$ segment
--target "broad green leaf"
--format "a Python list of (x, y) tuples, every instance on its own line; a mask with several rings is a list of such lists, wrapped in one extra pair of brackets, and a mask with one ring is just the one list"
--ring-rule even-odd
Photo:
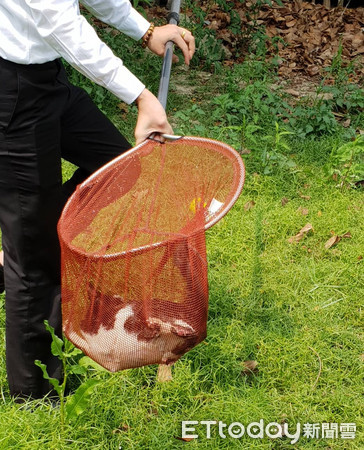
[(63, 338), (64, 342), (64, 353), (69, 353), (73, 350), (74, 346), (74, 344), (65, 337)]
[(52, 338), (51, 351), (53, 355), (59, 357), (57, 358), (62, 359), (63, 353), (63, 340), (61, 339), (55, 334), (54, 329), (52, 326), (51, 327), (46, 319), (44, 322), (47, 330), (50, 332)]
[(288, 160), (286, 163), (287, 167), (291, 168), (296, 167), (296, 163), (292, 160)]
[[(79, 355), (83, 353), (80, 349), (76, 347), (71, 343), (68, 343), (71, 345), (65, 345), (65, 348), (64, 355), (66, 358), (75, 356)], [(70, 341), (65, 341), (68, 342)]]
[(101, 383), (101, 380), (89, 379), (77, 389), (74, 395), (67, 400), (66, 406), (66, 410), (67, 418), (70, 420), (77, 418), (81, 414), (87, 409), (88, 403), (93, 390), (97, 384)]
[(45, 364), (41, 363), (41, 361), (39, 360), (35, 360), (34, 363), (39, 367), (40, 367), (43, 373), (43, 378), (49, 381), (52, 385), (56, 391), (59, 396), (61, 395), (61, 387), (59, 384), (59, 380), (54, 378), (50, 377), (47, 371), (47, 368)]
[(68, 373), (71, 374), (83, 375), (87, 373), (87, 368), (78, 364), (77, 364), (70, 366), (68, 369)]
[(103, 367), (97, 363), (89, 357), (87, 356), (83, 356), (79, 361), (79, 365), (86, 367), (90, 367), (98, 371), (107, 372), (107, 370)]
[(280, 145), (281, 147), (287, 150), (290, 150), (290, 146), (287, 144), (283, 142), (281, 142)]

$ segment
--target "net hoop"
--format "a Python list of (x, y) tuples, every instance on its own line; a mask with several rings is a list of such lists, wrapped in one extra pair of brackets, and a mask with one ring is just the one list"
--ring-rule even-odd
[[(214, 225), (225, 216), (235, 203), (240, 195), (244, 185), (245, 179), (245, 167), (240, 155), (235, 149), (228, 145), (219, 141), (207, 138), (183, 136), (177, 142), (202, 143), (212, 144), (217, 147), (231, 160), (235, 160), (234, 169), (235, 169), (234, 178), (235, 184), (233, 193), (229, 201), (223, 205), (217, 213), (212, 215), (210, 219), (205, 224), (204, 229), (207, 230)], [(62, 233), (60, 229), (60, 221), (58, 225), (59, 237), (72, 251), (79, 254), (80, 256), (89, 258), (93, 260), (105, 259), (110, 260), (122, 258), (132, 254), (136, 254), (152, 250), (165, 245), (165, 241), (158, 242), (116, 253), (108, 254), (102, 254), (92, 253), (84, 251), (68, 242), (65, 242), (62, 237)], [(68, 200), (61, 215), (65, 214), (72, 204), (77, 191), (88, 186), (96, 178), (119, 162), (133, 154), (142, 151), (144, 147), (150, 144), (150, 140), (147, 140), (142, 143), (125, 152), (100, 168), (79, 185), (76, 191)], [(178, 234), (173, 233), (174, 240), (179, 240)], [(180, 239), (184, 239), (185, 235), (181, 233)]]

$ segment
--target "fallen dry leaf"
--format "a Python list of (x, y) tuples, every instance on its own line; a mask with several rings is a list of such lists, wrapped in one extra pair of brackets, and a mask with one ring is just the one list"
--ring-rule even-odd
[(255, 206), (255, 202), (252, 200), (250, 201), (249, 201), (244, 205), (244, 209), (247, 211), (251, 209)]
[(158, 410), (155, 406), (154, 402), (152, 401), (151, 400), (150, 410), (149, 408), (149, 413), (152, 415), (158, 416)]
[(129, 109), (128, 105), (122, 102), (121, 102), (117, 104), (118, 110), (119, 108), (122, 112), (127, 113), (128, 113)]
[(300, 206), (297, 211), (299, 213), (302, 215), (307, 215), (309, 214), (309, 210), (306, 208), (304, 208)]
[(344, 128), (348, 128), (349, 127), (351, 123), (351, 119), (350, 118), (348, 119), (343, 122), (342, 123), (342, 124)]
[(299, 194), (302, 199), (306, 200), (310, 200), (311, 198), (312, 197), (308, 195), (304, 195), (300, 193), (301, 194)]
[(251, 150), (245, 148), (240, 150), (240, 154), (245, 155), (250, 154), (251, 152)]
[(319, 67), (317, 66), (309, 66), (307, 69), (308, 74), (313, 77), (314, 76), (315, 76), (319, 74)]
[(317, 214), (318, 217), (321, 217), (322, 216), (322, 212), (320, 209)]
[(112, 431), (113, 434), (116, 434), (127, 431), (130, 429), (129, 425), (125, 424), (126, 423), (121, 423), (120, 426)]
[(168, 382), (172, 380), (173, 379), (171, 366), (170, 366), (163, 364), (158, 365), (157, 380), (159, 382)]
[(313, 231), (313, 228), (311, 224), (309, 223), (308, 223), (294, 236), (289, 238), (288, 241), (290, 243), (296, 243), (300, 241), (308, 232)]
[(340, 236), (336, 235), (334, 235), (324, 244), (325, 249), (329, 249), (335, 245), (341, 240)]
[(189, 442), (195, 439), (193, 438), (185, 438), (177, 436), (174, 436), (174, 438), (185, 442)]
[(241, 363), (243, 367), (242, 374), (243, 375), (250, 375), (258, 372), (258, 368), (257, 367), (258, 365), (257, 361), (253, 360), (248, 360)]
[(306, 233), (312, 230), (313, 230), (313, 228), (311, 224), (309, 223), (308, 223), (299, 231), (305, 233)]
[(283, 207), (289, 202), (288, 198), (284, 197), (281, 199), (281, 204)]
[(348, 232), (342, 235), (336, 235), (333, 230), (329, 232), (334, 235), (325, 243), (325, 248), (328, 249), (329, 249), (339, 242), (342, 239), (351, 239), (352, 237), (352, 236), (350, 232)]

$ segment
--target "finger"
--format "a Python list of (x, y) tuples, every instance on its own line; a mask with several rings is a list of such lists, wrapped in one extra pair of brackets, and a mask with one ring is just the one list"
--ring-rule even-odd
[(183, 39), (181, 35), (177, 35), (173, 40), (177, 46), (181, 49), (184, 56), (184, 57), (185, 62), (188, 66), (191, 58), (188, 46), (184, 39)]
[(147, 129), (142, 132), (137, 132), (135, 135), (136, 141), (136, 145), (138, 145), (148, 139), (156, 140), (160, 142), (165, 142), (165, 138), (163, 138), (163, 134), (169, 135), (173, 135), (174, 133), (173, 129), (172, 128), (168, 122), (165, 126), (156, 128), (151, 128)]
[(147, 140), (151, 140), (156, 142), (163, 143), (165, 142), (165, 139), (162, 134), (157, 132), (154, 132), (152, 133), (146, 137)]
[(195, 39), (191, 32), (190, 33), (187, 29), (186, 32), (183, 37), (184, 40), (189, 48), (190, 58), (192, 58), (195, 52)]
[(140, 144), (145, 141), (146, 138), (143, 136), (139, 136), (141, 137), (136, 137), (136, 142), (135, 144), (136, 146)]
[(175, 54), (174, 53), (172, 59), (173, 63), (178, 63), (179, 61), (179, 59), (177, 55)]
[(153, 140), (158, 141), (156, 142), (164, 143), (166, 141), (162, 134), (158, 133), (154, 133), (156, 134), (154, 135)]

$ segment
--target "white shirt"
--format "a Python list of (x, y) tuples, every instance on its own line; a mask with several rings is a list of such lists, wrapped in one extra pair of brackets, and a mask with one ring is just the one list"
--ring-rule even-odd
[[(137, 98), (145, 87), (142, 82), (125, 67), (121, 59), (115, 56), (110, 48), (100, 40), (93, 28), (80, 13), (78, 0), (0, 0), (0, 57), (21, 64), (40, 64), (62, 57), (80, 72), (95, 82), (103, 86), (125, 102), (130, 104)], [(136, 10), (132, 8), (129, 0), (84, 0), (82, 2), (92, 14), (104, 22), (116, 28), (136, 40), (140, 39), (147, 31), (150, 24)]]

